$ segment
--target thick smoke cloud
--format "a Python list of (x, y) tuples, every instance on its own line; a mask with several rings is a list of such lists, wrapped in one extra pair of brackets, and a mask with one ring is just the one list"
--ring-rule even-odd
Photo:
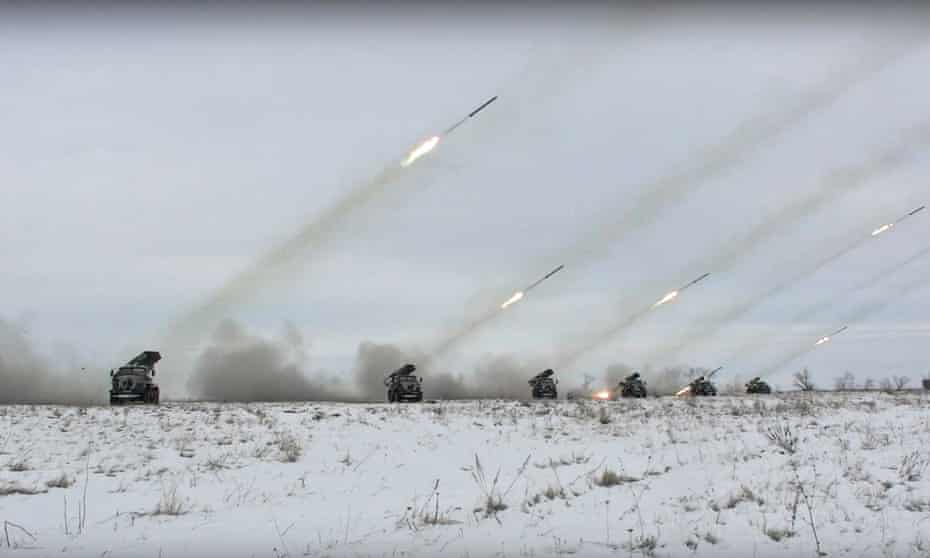
[(528, 379), (543, 369), (538, 364), (519, 361), (511, 356), (485, 356), (475, 369), (467, 373), (456, 373), (437, 369), (425, 353), (395, 345), (364, 341), (359, 345), (354, 370), (347, 376), (308, 371), (308, 347), (296, 327), (288, 326), (278, 338), (266, 338), (249, 332), (238, 323), (226, 320), (217, 327), (209, 345), (199, 356), (188, 384), (188, 390), (194, 398), (225, 401), (295, 401), (299, 400), (360, 402), (365, 401), (384, 401), (386, 396), (384, 380), (388, 374), (408, 363), (417, 365), (417, 375), (423, 377), (424, 396), (428, 399), (478, 399), (505, 398), (524, 399), (529, 397)]
[(68, 363), (57, 363), (57, 368), (36, 352), (25, 328), (0, 318), (0, 404), (71, 404), (82, 405), (103, 404), (107, 399), (109, 377), (104, 371), (98, 372), (84, 368), (70, 358)]
[[(421, 353), (411, 350), (405, 350), (394, 344), (381, 344), (369, 341), (363, 341), (358, 347), (355, 369), (353, 375), (357, 392), (366, 400), (381, 401), (385, 399), (386, 388), (384, 384), (385, 377), (405, 364), (411, 363), (417, 366), (417, 374), (423, 376), (430, 366), (430, 361)], [(424, 394), (426, 390), (424, 385)]]
[(199, 356), (188, 385), (190, 393), (197, 398), (224, 401), (284, 401), (307, 400), (353, 400), (357, 398), (352, 387), (343, 385), (338, 378), (321, 378), (315, 381), (306, 375), (303, 368), (308, 363), (304, 341), (297, 329), (289, 325), (280, 339), (268, 339), (249, 333), (240, 325), (232, 321), (224, 321), (217, 328), (209, 346)]
[(424, 396), (429, 399), (493, 399), (497, 398), (524, 399), (530, 397), (529, 378), (545, 369), (539, 362), (524, 362), (510, 355), (488, 355), (482, 358), (473, 370), (467, 373), (455, 373), (439, 369), (428, 355), (420, 352), (405, 350), (393, 344), (379, 344), (367, 341), (360, 344), (354, 376), (359, 393), (366, 399), (381, 401), (385, 396), (384, 376), (404, 364), (413, 362), (418, 368), (417, 374), (424, 378), (423, 384)]

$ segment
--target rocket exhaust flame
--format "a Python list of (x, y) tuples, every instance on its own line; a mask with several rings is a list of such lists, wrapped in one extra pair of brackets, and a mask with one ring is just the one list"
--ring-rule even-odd
[(441, 136), (433, 136), (423, 142), (413, 149), (401, 163), (401, 167), (405, 168), (409, 166), (424, 155), (433, 150), (440, 141), (442, 137), (450, 133), (469, 119), (473, 117), (497, 99), (497, 96), (493, 96), (460, 120), (445, 130)]
[(872, 232), (872, 236), (877, 236), (891, 229), (905, 220), (911, 217), (924, 210), (927, 206), (921, 206), (902, 216), (893, 222), (885, 224), (876, 229)]
[(878, 228), (874, 230), (871, 234), (873, 236), (877, 236), (881, 234), (894, 227), (895, 226), (892, 222), (892, 224), (885, 224)]
[(708, 277), (711, 273), (706, 273), (688, 283), (676, 290), (670, 292), (652, 306), (654, 308), (660, 306), (669, 302), (678, 297), (680, 293), (684, 291)]
[[(667, 358), (671, 355), (676, 355), (686, 347), (695, 345), (717, 334), (727, 325), (742, 317), (759, 304), (776, 296), (802, 281), (814, 275), (832, 263), (871, 241), (876, 237), (893, 229), (897, 230), (896, 225), (924, 210), (926, 206), (921, 206), (897, 219), (874, 230), (867, 236), (863, 232), (849, 243), (831, 254), (811, 263), (792, 276), (787, 276), (767, 290), (740, 301), (735, 301), (720, 311), (711, 313), (703, 321), (714, 325), (693, 330), (684, 337), (654, 350), (651, 354)], [(930, 141), (930, 121), (924, 121), (920, 125), (910, 129), (904, 134), (901, 140), (878, 154), (873, 160), (863, 167), (846, 171), (842, 176), (855, 177), (856, 182), (864, 183), (907, 162), (909, 153), (914, 152), (916, 147), (925, 147)]]
[[(784, 107), (760, 114), (745, 121), (721, 141), (707, 146), (684, 171), (675, 171), (656, 180), (640, 184), (635, 190), (642, 192), (622, 215), (611, 214), (609, 219), (601, 223), (563, 252), (559, 259), (566, 257), (577, 265), (586, 265), (609, 255), (613, 246), (635, 231), (653, 223), (664, 210), (717, 176), (743, 163), (755, 151), (776, 140), (812, 115), (829, 107), (850, 90), (915, 49), (919, 42), (915, 39), (901, 42), (893, 48), (877, 51), (865, 57), (857, 56), (854, 63), (839, 72), (834, 72), (821, 83), (801, 94)], [(639, 316), (634, 316), (624, 321), (611, 325), (608, 329), (591, 335), (606, 340), (629, 326)], [(565, 358), (573, 358), (578, 352), (571, 348), (565, 351)], [(483, 327), (492, 322), (490, 318), (474, 327)]]
[[(267, 251), (261, 254), (245, 269), (231, 278), (176, 320), (170, 329), (163, 334), (165, 348), (186, 346), (191, 343), (197, 343), (211, 326), (226, 316), (231, 308), (245, 302), (276, 281), (292, 278), (298, 271), (307, 252), (318, 249), (336, 235), (342, 223), (356, 212), (372, 207), (380, 195), (404, 176), (403, 170), (434, 149), (443, 137), (449, 134), (450, 129), (443, 133), (430, 137), (411, 150), (398, 166), (393, 163), (382, 169), (378, 174), (356, 185), (320, 214), (304, 222), (298, 230)], [(456, 124), (457, 126), (473, 117), (495, 100), (496, 96), (481, 105)]]
[(845, 326), (827, 335), (822, 337), (813, 344), (807, 344), (788, 354), (775, 363), (768, 366), (758, 374), (761, 377), (766, 377), (779, 370), (796, 359), (804, 355), (818, 347), (832, 341), (833, 337), (847, 330), (849, 326)]
[(653, 305), (653, 308), (660, 306), (674, 299), (679, 295), (679, 291), (675, 290), (667, 294)]
[(848, 329), (848, 326), (845, 326), (828, 335), (821, 338), (816, 342), (814, 346), (818, 346), (826, 343), (832, 340), (832, 336), (833, 337), (839, 334)]
[(560, 367), (564, 368), (573, 364), (584, 355), (597, 348), (608, 343), (622, 332), (631, 327), (649, 314), (657, 307), (667, 303), (678, 297), (681, 293), (700, 282), (708, 277), (711, 273), (705, 273), (675, 290), (668, 293), (656, 303), (641, 309), (637, 312), (628, 316), (624, 320), (609, 328), (589, 336), (577, 346), (556, 357)]
[(407, 167), (413, 163), (419, 158), (433, 150), (440, 141), (440, 136), (433, 136), (423, 142), (411, 151), (405, 159), (401, 163), (401, 167)]
[(548, 273), (541, 278), (533, 282), (522, 291), (518, 291), (509, 299), (500, 306), (501, 309), (505, 309), (511, 305), (519, 301), (529, 292), (546, 280), (564, 268), (564, 265), (560, 265)]
[[(431, 354), (436, 357), (445, 353), (464, 339), (475, 332), (495, 318), (501, 312), (524, 298), (526, 294), (563, 269), (565, 265), (560, 265), (522, 290), (516, 292), (507, 300), (498, 307), (487, 308), (484, 313), (446, 336), (436, 347)], [(475, 113), (491, 102), (491, 101), (476, 109)]]
[(522, 299), (524, 296), (524, 292), (518, 291), (509, 299), (503, 303), (500, 307), (502, 309), (506, 309), (506, 308)]
[[(844, 291), (836, 291), (829, 296), (809, 306), (792, 317), (790, 323), (803, 323), (827, 309), (836, 306), (843, 297), (848, 297), (876, 284), (930, 254), (930, 246), (929, 244), (909, 258), (888, 268), (880, 270), (876, 273)], [(755, 352), (771, 341), (768, 334), (754, 337), (743, 343), (724, 360), (729, 361), (739, 360)]]

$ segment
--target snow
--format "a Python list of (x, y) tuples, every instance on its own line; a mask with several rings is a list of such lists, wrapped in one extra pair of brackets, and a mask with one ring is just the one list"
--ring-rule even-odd
[(29, 406), (0, 406), (0, 553), (13, 556), (118, 556), (122, 557), (225, 556), (741, 556), (816, 556), (818, 549), (830, 556), (918, 556), (930, 552), (930, 473), (927, 469), (930, 430), (925, 393), (803, 394), (685, 399), (663, 398), (613, 402), (569, 401), (547, 402), (479, 401), (412, 404), (259, 403), (249, 404), (174, 403), (132, 408)]

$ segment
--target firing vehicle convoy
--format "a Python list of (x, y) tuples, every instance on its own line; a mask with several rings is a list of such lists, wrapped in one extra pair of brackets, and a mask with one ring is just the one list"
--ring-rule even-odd
[(528, 382), (532, 389), (532, 395), (533, 399), (557, 399), (558, 395), (556, 386), (558, 381), (553, 378), (554, 372), (552, 369), (548, 369), (533, 377)]
[(772, 390), (770, 385), (763, 381), (759, 377), (755, 377), (746, 384), (746, 394), (770, 394)]
[(110, 405), (116, 405), (132, 403), (159, 404), (159, 386), (154, 382), (155, 370), (154, 365), (162, 359), (160, 353), (156, 351), (144, 351), (115, 371), (111, 369), (112, 384), (110, 392)]
[(642, 380), (639, 373), (636, 372), (619, 382), (614, 394), (614, 400), (618, 395), (623, 398), (643, 398), (647, 397), (646, 381)]
[(421, 385), (423, 379), (412, 374), (417, 370), (414, 364), (405, 364), (385, 378), (384, 383), (387, 388), (387, 397), (389, 402), (420, 402), (424, 399)]

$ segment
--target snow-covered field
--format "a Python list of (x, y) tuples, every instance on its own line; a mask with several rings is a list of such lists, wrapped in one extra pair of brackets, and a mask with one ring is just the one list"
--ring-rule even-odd
[(926, 395), (866, 393), (608, 402), (525, 403), (504, 401), (428, 403), (415, 405), (357, 404), (166, 404), (156, 408), (0, 406), (0, 554), (15, 556), (117, 556), (121, 557), (228, 556), (740, 556), (816, 556), (818, 549), (829, 556), (930, 556), (930, 423)]

